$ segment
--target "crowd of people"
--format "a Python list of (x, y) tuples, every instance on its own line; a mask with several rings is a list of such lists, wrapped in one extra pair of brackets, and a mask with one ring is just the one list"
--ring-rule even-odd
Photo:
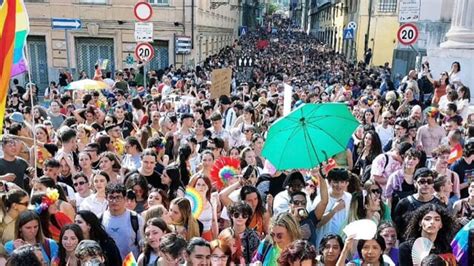
[[(67, 86), (74, 78), (65, 71), (45, 90), (44, 99), (39, 101), (39, 89), (30, 83), (22, 87), (16, 80), (10, 90), (1, 144), (0, 181), (2, 213), (0, 221), (0, 265), (121, 265), (133, 256), (140, 265), (413, 265), (412, 248), (419, 237), (428, 238), (434, 245), (420, 265), (457, 265), (451, 242), (459, 229), (474, 218), (474, 114), (469, 112), (470, 91), (460, 78), (461, 65), (455, 61), (438, 79), (425, 61), (422, 71), (411, 70), (405, 77), (392, 73), (389, 64), (374, 66), (367, 62), (353, 62), (311, 36), (291, 28), (286, 20), (273, 21), (278, 31), (260, 30), (248, 33), (192, 69), (174, 66), (145, 73), (142, 66), (104, 74), (97, 65), (92, 79), (105, 82), (109, 87), (102, 90), (68, 90)], [(292, 109), (306, 104), (345, 103), (360, 124), (348, 142), (345, 150), (333, 157), (336, 167), (327, 171), (318, 165), (312, 169), (279, 171), (262, 154), (268, 130), (274, 122), (283, 116), (285, 86), (292, 86)], [(218, 68), (231, 68), (234, 73), (228, 94), (211, 100), (211, 71)], [(371, 239), (359, 239), (343, 233), (344, 226), (362, 219), (372, 220), (378, 229)], [(216, 185), (215, 164), (223, 161), (238, 161), (238, 170), (225, 185)], [(250, 76), (242, 78), (237, 59), (248, 55), (255, 60)], [(191, 188), (202, 200), (198, 205), (187, 196)], [(84, 71), (78, 79), (88, 78)], [(197, 207), (203, 208), (197, 215), (194, 211)]]

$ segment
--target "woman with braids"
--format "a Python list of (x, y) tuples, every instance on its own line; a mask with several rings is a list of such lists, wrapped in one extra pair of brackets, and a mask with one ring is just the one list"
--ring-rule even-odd
[(453, 238), (456, 227), (456, 223), (454, 219), (443, 206), (435, 204), (426, 204), (415, 211), (408, 225), (405, 235), (407, 240), (400, 245), (399, 250), (399, 261), (400, 265), (409, 266), (413, 265), (412, 254), (412, 247), (416, 239), (420, 237), (424, 237), (430, 239), (433, 243), (433, 247), (430, 252), (430, 254), (438, 254), (446, 261), (446, 265), (456, 265), (456, 261), (451, 248), (450, 243)]

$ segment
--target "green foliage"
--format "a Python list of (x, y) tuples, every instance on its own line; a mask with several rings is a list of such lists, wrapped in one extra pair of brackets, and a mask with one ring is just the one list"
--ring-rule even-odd
[(267, 13), (267, 15), (271, 15), (275, 13), (278, 9), (278, 5), (274, 3), (270, 3), (268, 6)]

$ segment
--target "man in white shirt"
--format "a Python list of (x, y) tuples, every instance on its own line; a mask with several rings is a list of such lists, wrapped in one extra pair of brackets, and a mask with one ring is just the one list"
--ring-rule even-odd
[(327, 179), (330, 185), (329, 196), (329, 201), (324, 214), (318, 224), (316, 234), (317, 240), (316, 238), (317, 250), (319, 247), (319, 243), (324, 236), (328, 234), (340, 234), (347, 221), (352, 195), (346, 191), (349, 183), (349, 174), (347, 170), (342, 168), (335, 168), (328, 173)]
[(231, 105), (232, 103), (230, 99), (227, 95), (223, 95), (219, 97), (220, 111), (222, 116), (224, 120), (223, 127), (228, 130), (230, 130), (233, 126), (237, 118), (237, 116), (234, 109), (233, 109)]
[(383, 121), (381, 125), (379, 125), (375, 128), (376, 132), (379, 136), (382, 146), (383, 148), (394, 136), (394, 129), (392, 125), (390, 123), (391, 118), (392, 120), (392, 115), (389, 111), (385, 111), (382, 115)]

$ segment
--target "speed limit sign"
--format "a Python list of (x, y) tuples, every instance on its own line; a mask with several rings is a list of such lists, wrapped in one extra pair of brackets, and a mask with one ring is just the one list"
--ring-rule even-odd
[(403, 24), (399, 29), (397, 33), (397, 38), (400, 43), (404, 45), (410, 45), (417, 41), (418, 37), (419, 37), (419, 33), (417, 28), (416, 25), (409, 23), (405, 24)]
[(152, 45), (148, 43), (138, 43), (135, 49), (135, 57), (139, 60), (149, 62), (154, 56), (154, 49)]

